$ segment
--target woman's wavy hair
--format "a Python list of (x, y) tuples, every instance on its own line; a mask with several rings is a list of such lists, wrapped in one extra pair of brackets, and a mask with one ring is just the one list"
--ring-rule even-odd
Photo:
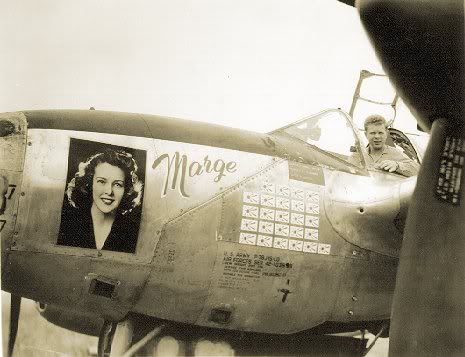
[(125, 185), (123, 197), (117, 211), (124, 215), (132, 210), (141, 204), (143, 183), (139, 181), (137, 174), (138, 166), (131, 154), (120, 150), (107, 149), (103, 152), (91, 156), (84, 162), (79, 162), (78, 172), (76, 172), (73, 179), (68, 183), (66, 193), (69, 204), (75, 208), (81, 209), (90, 207), (92, 203), (92, 188), (95, 171), (96, 166), (101, 163), (106, 163), (120, 168), (125, 173)]

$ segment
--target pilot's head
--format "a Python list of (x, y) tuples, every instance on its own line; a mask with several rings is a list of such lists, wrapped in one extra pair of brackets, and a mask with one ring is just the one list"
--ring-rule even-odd
[(371, 150), (377, 151), (379, 150), (383, 150), (386, 142), (388, 133), (387, 128), (387, 123), (384, 117), (380, 115), (376, 114), (375, 115), (371, 115), (366, 118), (364, 124), (365, 134), (369, 142), (369, 146)]
[(68, 184), (67, 191), (68, 202), (75, 208), (88, 208), (94, 204), (103, 214), (120, 212), (121, 214), (125, 214), (140, 204), (142, 195), (142, 185), (137, 175), (137, 165), (132, 155), (126, 152), (108, 149), (101, 153), (97, 153), (79, 164), (79, 170)]

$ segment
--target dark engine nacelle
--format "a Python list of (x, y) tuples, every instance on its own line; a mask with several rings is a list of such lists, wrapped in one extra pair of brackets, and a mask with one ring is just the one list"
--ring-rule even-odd
[(83, 334), (94, 336), (98, 336), (104, 321), (101, 317), (86, 312), (73, 310), (55, 305), (49, 305), (38, 302), (36, 302), (36, 307), (42, 317), (43, 317), (48, 321), (56, 325), (69, 330)]

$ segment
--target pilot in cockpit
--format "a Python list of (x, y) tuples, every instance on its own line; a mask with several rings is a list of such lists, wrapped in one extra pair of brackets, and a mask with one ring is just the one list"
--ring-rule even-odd
[[(387, 122), (383, 116), (375, 114), (367, 117), (364, 122), (365, 134), (368, 140), (368, 160), (367, 164), (379, 169), (409, 177), (418, 174), (419, 164), (395, 148), (386, 144), (387, 139), (389, 134), (387, 128)], [(351, 161), (356, 159), (355, 157), (351, 157)]]

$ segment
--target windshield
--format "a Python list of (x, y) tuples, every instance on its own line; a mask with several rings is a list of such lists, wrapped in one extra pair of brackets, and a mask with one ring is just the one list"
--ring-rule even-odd
[(339, 158), (357, 166), (362, 167), (359, 151), (358, 140), (347, 115), (341, 111), (337, 110), (332, 110), (321, 113), (309, 118), (300, 121), (282, 129), (282, 131), (298, 139), (315, 146)]

